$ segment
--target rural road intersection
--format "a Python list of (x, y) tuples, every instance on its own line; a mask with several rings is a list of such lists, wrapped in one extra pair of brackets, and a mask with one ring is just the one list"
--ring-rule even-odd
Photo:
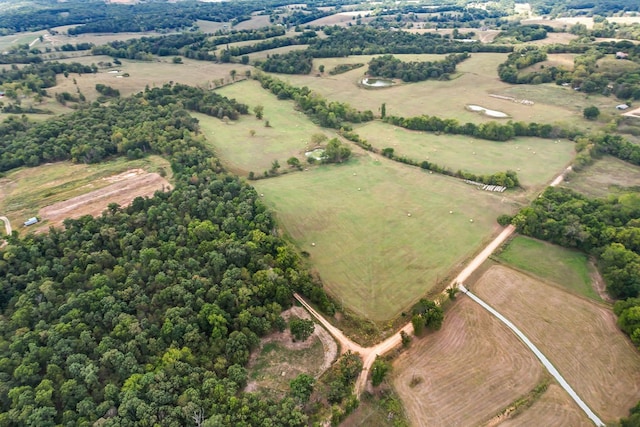
[[(542, 353), (517, 327), (501, 314), (465, 288), (463, 284), (476, 269), (485, 262), (494, 251), (515, 232), (515, 226), (509, 225), (466, 266), (451, 283), (447, 288), (456, 287), (461, 291), (496, 317), (515, 333), (518, 337), (535, 355), (549, 372), (584, 412), (591, 421), (598, 427), (605, 425), (577, 394), (548, 359)], [(354, 393), (359, 396), (365, 387), (369, 370), (377, 356), (381, 356), (401, 344), (401, 338), (400, 331), (375, 346), (365, 348), (353, 342), (315, 310), (298, 294), (294, 294), (295, 298), (318, 320), (339, 343), (343, 353), (350, 350), (359, 353), (363, 361), (363, 369), (357, 380)], [(563, 181), (564, 175), (572, 170), (570, 166), (553, 180), (550, 186), (555, 187)], [(410, 335), (413, 331), (412, 323), (408, 322), (401, 330)]]

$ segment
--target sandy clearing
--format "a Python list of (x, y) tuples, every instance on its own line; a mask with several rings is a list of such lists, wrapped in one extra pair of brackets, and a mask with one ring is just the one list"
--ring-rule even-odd
[(577, 297), (562, 290), (545, 284), (525, 275), (502, 266), (492, 266), (473, 287), (476, 294), (514, 323), (549, 359), (581, 398), (605, 421), (611, 421), (628, 414), (628, 410), (640, 399), (640, 355), (617, 327), (615, 316), (610, 309), (588, 300)]
[(157, 191), (170, 189), (170, 184), (157, 173), (147, 173), (140, 169), (135, 169), (104, 179), (113, 183), (102, 188), (71, 199), (53, 204), (40, 209), (39, 214), (42, 220), (48, 220), (51, 226), (59, 226), (67, 218), (78, 218), (84, 215), (91, 215), (96, 216), (100, 214), (112, 203), (116, 203), (122, 206), (127, 206), (137, 197), (150, 197)]
[(442, 329), (421, 339), (414, 339), (410, 349), (399, 356), (394, 363), (393, 384), (404, 405), (413, 426), (466, 426), (482, 424), (490, 419), (519, 397), (525, 395), (537, 385), (543, 376), (543, 369), (533, 354), (505, 326), (475, 303), (467, 298), (460, 298), (447, 313)]

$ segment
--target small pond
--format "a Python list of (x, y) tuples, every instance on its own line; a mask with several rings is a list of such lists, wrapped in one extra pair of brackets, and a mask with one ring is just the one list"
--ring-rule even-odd
[(367, 87), (376, 88), (389, 87), (393, 85), (393, 81), (388, 79), (378, 78), (365, 78), (362, 80), (362, 84)]

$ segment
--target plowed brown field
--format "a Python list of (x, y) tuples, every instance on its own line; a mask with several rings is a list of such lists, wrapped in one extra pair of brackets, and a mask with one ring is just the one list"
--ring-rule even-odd
[(630, 408), (640, 400), (640, 354), (617, 328), (615, 316), (610, 309), (560, 290), (502, 266), (492, 266), (471, 289), (477, 295), (509, 319), (546, 355), (577, 393), (605, 422), (627, 415)]
[(594, 425), (593, 424), (560, 386), (556, 384), (551, 384), (546, 391), (532, 406), (522, 413), (499, 424), (500, 427), (524, 427), (557, 426), (590, 427)]
[(481, 424), (489, 420), (519, 397), (524, 395), (534, 388), (542, 378), (543, 368), (532, 353), (509, 330), (473, 301), (461, 296), (456, 304), (447, 312), (442, 329), (422, 339), (415, 339), (409, 350), (401, 355), (395, 362), (393, 383), (406, 408), (409, 418), (413, 426), (467, 426)]
[(152, 196), (156, 191), (169, 189), (169, 183), (157, 173), (148, 173), (141, 169), (134, 169), (121, 174), (103, 179), (114, 183), (100, 189), (60, 202), (42, 208), (39, 212), (39, 216), (44, 220), (48, 220), (50, 225), (59, 226), (67, 218), (78, 218), (84, 215), (100, 215), (112, 202), (124, 206), (128, 205), (138, 196), (143, 197)]

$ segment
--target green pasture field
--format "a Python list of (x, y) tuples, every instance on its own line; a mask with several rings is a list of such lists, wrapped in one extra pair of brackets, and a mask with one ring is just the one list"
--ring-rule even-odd
[(516, 171), (524, 188), (537, 189), (548, 183), (570, 163), (574, 155), (574, 143), (567, 140), (553, 140), (529, 137), (520, 137), (507, 142), (499, 142), (483, 140), (464, 135), (448, 135), (408, 130), (378, 121), (373, 121), (357, 127), (355, 131), (378, 149), (389, 147), (394, 149), (394, 154), (421, 161), (425, 160), (447, 167), (453, 171), (461, 170), (479, 174), (488, 174), (505, 171), (509, 169)]
[[(229, 43), (228, 45), (230, 48), (237, 47), (249, 46), (253, 45), (269, 40), (294, 37), (298, 33), (292, 32), (288, 32), (281, 36), (272, 37), (268, 39), (262, 40), (248, 40), (236, 42)], [(227, 43), (222, 45), (218, 45), (222, 48), (227, 48)]]
[(597, 63), (598, 71), (602, 73), (607, 73), (611, 72), (620, 73), (625, 73), (637, 71), (640, 67), (640, 64), (632, 61), (616, 59), (614, 55), (608, 55), (598, 60)]
[[(281, 167), (280, 171), (290, 168), (285, 162), (291, 157), (297, 157), (302, 164), (306, 164), (305, 151), (311, 150), (310, 137), (316, 133), (323, 133), (329, 138), (336, 136), (335, 131), (321, 128), (313, 123), (302, 113), (295, 110), (293, 101), (278, 100), (276, 96), (263, 89), (257, 81), (248, 80), (218, 89), (218, 93), (229, 98), (234, 98), (250, 106), (251, 115), (242, 117), (236, 121), (230, 121), (226, 125), (222, 120), (202, 114), (192, 113), (192, 115), (200, 120), (200, 127), (213, 149), (229, 170), (245, 176), (252, 170), (259, 176), (266, 170), (270, 169), (274, 160), (278, 161)], [(264, 106), (264, 119), (259, 121), (253, 114), (253, 107), (258, 105)], [(255, 135), (251, 137), (250, 130), (255, 130)], [(268, 119), (270, 127), (264, 127)]]
[(572, 189), (589, 197), (602, 198), (606, 197), (610, 194), (618, 194), (630, 190), (637, 190), (640, 186), (640, 167), (634, 165), (613, 157), (607, 156), (597, 160), (594, 164), (585, 167), (582, 171), (571, 173), (568, 179), (561, 184), (564, 187)]
[(18, 33), (10, 35), (4, 36), (0, 36), (0, 53), (8, 50), (12, 47), (16, 47), (21, 44), (31, 44), (34, 40), (38, 40), (32, 47), (39, 48), (43, 45), (39, 42), (38, 38), (42, 35), (47, 34), (47, 30), (41, 30), (39, 31)]
[(497, 255), (498, 259), (517, 268), (533, 274), (546, 281), (550, 281), (571, 292), (594, 300), (601, 301), (601, 299), (593, 288), (591, 275), (593, 267), (589, 263), (587, 255), (581, 252), (565, 248), (542, 241), (522, 236), (517, 236), (509, 242), (505, 248)]
[(319, 273), (327, 290), (341, 303), (362, 316), (377, 322), (393, 319), (424, 295), (437, 293), (445, 282), (487, 241), (500, 229), (495, 220), (500, 214), (514, 212), (515, 206), (500, 195), (478, 190), (458, 180), (397, 163), (371, 153), (364, 153), (344, 164), (315, 167), (303, 172), (257, 181), (253, 184), (275, 214), (284, 231), (302, 251), (308, 252), (310, 265)]
[(91, 165), (66, 162), (51, 163), (31, 168), (21, 168), (7, 173), (5, 177), (0, 178), (0, 214), (8, 217), (12, 224), (20, 224), (27, 218), (36, 214), (40, 208), (81, 195), (112, 184), (103, 178), (118, 174), (128, 170), (140, 168), (150, 172), (160, 172), (161, 169), (165, 171), (167, 180), (171, 181), (171, 168), (169, 162), (159, 156), (149, 156), (140, 160), (129, 161), (121, 157), (111, 161)]
[[(278, 77), (296, 86), (305, 86), (331, 100), (345, 102), (361, 110), (379, 111), (382, 103), (386, 104), (387, 114), (408, 117), (425, 114), (456, 119), (464, 123), (469, 122), (479, 123), (496, 120), (486, 116), (469, 111), (464, 107), (470, 104), (504, 112), (516, 121), (547, 123), (566, 123), (582, 127), (586, 121), (582, 116), (582, 108), (578, 111), (565, 105), (557, 105), (547, 102), (545, 97), (530, 98), (528, 90), (538, 86), (522, 85), (519, 89), (523, 92), (516, 98), (535, 101), (535, 105), (526, 105), (508, 100), (493, 98), (491, 94), (508, 95), (513, 86), (499, 81), (496, 70), (499, 64), (506, 60), (507, 54), (495, 53), (475, 53), (457, 66), (457, 71), (450, 81), (427, 81), (407, 84), (401, 83), (390, 88), (372, 89), (363, 88), (358, 84), (367, 68), (362, 68), (334, 76), (329, 75), (328, 71), (338, 63), (368, 63), (371, 56), (351, 56), (344, 58), (324, 59), (314, 59), (314, 71), (321, 64), (325, 65), (326, 73), (320, 77), (316, 71), (308, 75), (278, 75)], [(571, 99), (575, 97), (584, 98), (584, 94), (567, 93), (562, 87), (557, 87), (559, 97)], [(424, 55), (425, 60), (431, 60), (435, 55)], [(401, 59), (408, 60), (401, 55), (397, 55)]]
[[(75, 95), (79, 88), (89, 101), (97, 99), (99, 94), (95, 89), (96, 84), (101, 83), (120, 90), (122, 97), (143, 91), (145, 86), (154, 87), (159, 87), (166, 83), (171, 82), (209, 88), (214, 88), (214, 80), (223, 79), (225, 83), (232, 83), (231, 70), (236, 70), (236, 81), (244, 78), (245, 70), (253, 70), (252, 67), (239, 64), (220, 64), (183, 58), (183, 64), (172, 64), (172, 57), (159, 57), (154, 61), (137, 61), (122, 59), (122, 65), (114, 66), (109, 69), (100, 69), (97, 74), (84, 74), (80, 76), (76, 74), (70, 74), (68, 79), (61, 75), (57, 77), (57, 85), (46, 90), (51, 95), (66, 91)], [(113, 59), (107, 56), (92, 56), (79, 58), (68, 59), (61, 62), (78, 62), (86, 64), (91, 64), (101, 62), (113, 62)], [(120, 70), (120, 74), (110, 74), (110, 70)], [(129, 77), (120, 78), (124, 73), (128, 73)]]

